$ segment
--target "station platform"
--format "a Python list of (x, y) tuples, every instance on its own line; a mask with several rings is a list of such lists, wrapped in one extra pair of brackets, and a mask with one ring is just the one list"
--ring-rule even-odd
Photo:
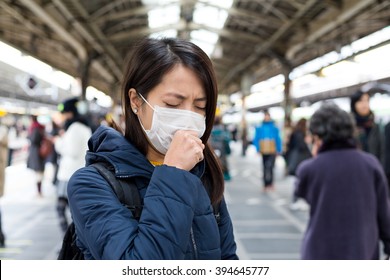
[[(303, 201), (299, 209), (290, 209), (294, 178), (290, 176), (285, 176), (285, 165), (282, 157), (277, 157), (275, 169), (275, 192), (265, 194), (262, 190), (261, 158), (256, 152), (253, 146), (249, 147), (245, 156), (241, 156), (241, 144), (237, 142), (231, 142), (232, 153), (228, 158), (232, 179), (225, 184), (225, 195), (232, 220), (240, 259), (269, 260), (282, 260), (299, 259), (300, 245), (308, 218), (308, 208)], [(5, 194), (0, 201), (2, 216), (3, 229), (6, 236), (6, 246), (0, 249), (0, 259), (47, 260), (55, 260), (61, 245), (62, 236), (55, 207), (56, 189), (51, 183), (53, 171), (52, 166), (48, 165), (45, 171), (43, 186), (43, 197), (38, 197), (35, 182), (34, 173), (27, 169), (24, 161), (20, 159), (6, 170), (6, 179)]]

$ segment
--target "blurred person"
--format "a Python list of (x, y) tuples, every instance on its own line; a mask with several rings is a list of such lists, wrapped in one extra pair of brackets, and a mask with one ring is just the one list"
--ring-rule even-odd
[(216, 115), (213, 128), (211, 132), (210, 143), (219, 159), (221, 165), (224, 178), (225, 182), (231, 180), (231, 178), (229, 170), (229, 166), (227, 157), (231, 154), (230, 143), (230, 134), (227, 130), (222, 123), (222, 118)]
[[(123, 108), (125, 116), (125, 128), (124, 133), (109, 127), (100, 126), (90, 140), (86, 158), (87, 166), (77, 171), (72, 177), (68, 186), (69, 201), (77, 237), (77, 245), (83, 253), (85, 259), (237, 259), (232, 223), (223, 197), (224, 187), (223, 175), (217, 159), (208, 143), (214, 121), (218, 93), (215, 74), (209, 57), (197, 46), (190, 42), (175, 38), (154, 39), (146, 38), (136, 45), (125, 69), (122, 92)], [(138, 221), (118, 200), (108, 183), (91, 164), (98, 161), (110, 164), (116, 177), (131, 178), (137, 184), (143, 203), (142, 213)], [(217, 208), (218, 216), (214, 215), (213, 208)]]
[(266, 192), (275, 190), (274, 189), (273, 181), (274, 177), (274, 168), (276, 156), (282, 152), (282, 145), (279, 130), (272, 119), (270, 113), (266, 110), (264, 113), (264, 118), (262, 124), (256, 127), (255, 134), (253, 141), (257, 151), (261, 155), (263, 166), (263, 171), (264, 191)]
[[(51, 153), (49, 155), (46, 160), (52, 164), (53, 168), (53, 174), (52, 183), (53, 185), (57, 185), (58, 181), (58, 173), (60, 156), (54, 148)], [(51, 139), (55, 139), (59, 135), (61, 130), (61, 126), (54, 120), (52, 120), (51, 123), (51, 129), (49, 134), (50, 134)]]
[(288, 141), (287, 146), (286, 156), (287, 170), (289, 175), (295, 175), (296, 169), (297, 167), (302, 161), (311, 157), (311, 152), (309, 146), (307, 142), (308, 137), (307, 132), (307, 121), (305, 118), (301, 118), (294, 127)]
[[(287, 169), (287, 174), (295, 176), (297, 167), (305, 160), (312, 157), (310, 146), (307, 144), (311, 142), (311, 138), (307, 132), (307, 121), (305, 118), (301, 118), (294, 126), (289, 139), (287, 146), (286, 157), (285, 157)], [(304, 203), (293, 194), (292, 197), (292, 201), (290, 205), (290, 210), (307, 210), (307, 204)]]
[(11, 166), (14, 152), (18, 150), (21, 147), (17, 146), (18, 140), (17, 142), (18, 135), (18, 131), (16, 127), (16, 123), (13, 124), (8, 127), (8, 153), (7, 166)]
[(242, 122), (241, 131), (242, 150), (241, 156), (242, 154), (243, 158), (246, 154), (246, 152), (250, 143), (250, 141), (248, 139), (248, 127), (246, 123), (247, 122)]
[[(5, 183), (5, 170), (7, 166), (8, 162), (7, 160), (8, 158), (8, 130), (6, 126), (1, 123), (1, 118), (0, 120), (0, 198), (2, 197), (4, 193)], [(5, 245), (5, 236), (2, 229), (2, 217), (1, 208), (0, 210), (0, 247), (4, 247)]]
[[(284, 122), (284, 124), (282, 136), (282, 149), (283, 157), (287, 165), (288, 144), (290, 140), (293, 129), (292, 122), (290, 117), (287, 117)], [(288, 173), (287, 171), (286, 173)]]
[(238, 130), (237, 125), (232, 123), (228, 126), (228, 130), (231, 135), (231, 140), (235, 142), (237, 142), (238, 139), (237, 138)]
[(375, 117), (374, 113), (370, 110), (370, 96), (368, 93), (358, 90), (350, 97), (351, 103), (351, 112), (355, 120), (356, 124), (357, 132), (356, 136), (357, 142), (357, 147), (376, 156), (381, 163), (385, 162), (384, 161), (384, 145), (383, 136), (378, 125), (375, 121)]
[(390, 255), (390, 202), (387, 181), (380, 163), (376, 157), (371, 154), (357, 149), (354, 138), (354, 123), (350, 115), (333, 104), (324, 104), (312, 116), (310, 122), (310, 128), (314, 141), (313, 145), (317, 152), (314, 158), (305, 161), (298, 167), (295, 194), (307, 201), (310, 206), (310, 217), (308, 226), (303, 240), (301, 254), (302, 259), (376, 259), (380, 258), (379, 241), (383, 241), (384, 254)]
[(384, 168), (387, 179), (389, 184), (390, 184), (390, 122), (386, 124), (384, 128), (384, 139), (385, 143), (384, 144), (385, 148), (384, 157)]
[(59, 110), (62, 114), (63, 130), (58, 132), (58, 135), (55, 139), (55, 151), (59, 154), (60, 158), (57, 177), (57, 212), (59, 217), (61, 229), (65, 232), (69, 223), (66, 215), (66, 211), (68, 204), (67, 188), (68, 182), (72, 174), (77, 170), (85, 166), (85, 154), (88, 148), (88, 141), (92, 134), (92, 132), (88, 122), (84, 117), (79, 114), (77, 107), (77, 102), (80, 101), (76, 98), (72, 98), (65, 101), (59, 105)]
[(45, 135), (45, 127), (37, 121), (37, 116), (31, 114), (31, 123), (28, 129), (28, 138), (30, 141), (29, 151), (27, 161), (27, 168), (31, 169), (35, 172), (36, 178), (37, 192), (39, 197), (43, 196), (42, 195), (42, 183), (45, 166), (45, 158), (40, 155), (40, 149), (43, 139)]

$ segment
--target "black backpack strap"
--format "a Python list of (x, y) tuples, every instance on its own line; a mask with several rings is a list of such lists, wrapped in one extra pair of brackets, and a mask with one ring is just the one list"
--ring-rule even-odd
[(134, 180), (128, 179), (127, 180), (121, 179), (117, 179), (114, 174), (110, 165), (105, 163), (97, 162), (90, 165), (97, 169), (101, 175), (102, 175), (112, 188), (117, 196), (120, 202), (128, 208), (132, 212), (133, 216), (136, 220), (139, 220), (142, 210), (142, 205), (140, 195), (137, 187)]

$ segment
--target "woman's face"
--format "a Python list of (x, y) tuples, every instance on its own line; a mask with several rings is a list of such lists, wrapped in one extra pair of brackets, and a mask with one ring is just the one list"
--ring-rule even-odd
[[(179, 64), (164, 76), (160, 84), (159, 84), (150, 91), (146, 99), (153, 108), (156, 104), (161, 107), (188, 110), (199, 114), (205, 117), (206, 111), (206, 96), (201, 82), (194, 72), (180, 64)], [(153, 110), (146, 102), (142, 102), (142, 105), (137, 107), (139, 111), (138, 115), (145, 129), (148, 130), (151, 128), (153, 116)]]
[(357, 113), (361, 116), (366, 116), (370, 114), (370, 110), (369, 101), (370, 98), (368, 94), (363, 94), (359, 100), (355, 103), (355, 109)]

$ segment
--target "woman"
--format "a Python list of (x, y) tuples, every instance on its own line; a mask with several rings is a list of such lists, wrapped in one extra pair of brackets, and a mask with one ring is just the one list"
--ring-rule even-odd
[(354, 126), (349, 114), (332, 104), (325, 104), (311, 117), (310, 128), (314, 141), (314, 147), (317, 152), (315, 157), (301, 163), (297, 170), (296, 195), (305, 199), (310, 205), (310, 220), (303, 240), (302, 259), (376, 259), (380, 258), (379, 247), (379, 241), (382, 240), (385, 254), (390, 255), (390, 202), (386, 178), (379, 162), (373, 155), (359, 150), (355, 146), (353, 137)]
[(45, 158), (41, 156), (39, 151), (45, 134), (45, 127), (37, 121), (37, 116), (31, 115), (31, 123), (28, 132), (28, 137), (30, 141), (29, 153), (27, 160), (27, 168), (34, 170), (36, 177), (36, 181), (38, 196), (41, 197), (42, 195), (42, 183), (45, 166)]
[[(123, 134), (111, 128), (99, 127), (89, 141), (89, 150), (86, 157), (87, 165), (75, 173), (70, 180), (68, 186), (69, 203), (77, 234), (77, 245), (83, 253), (85, 259), (237, 259), (232, 225), (223, 196), (224, 186), (223, 176), (217, 160), (207, 143), (214, 121), (217, 97), (217, 84), (211, 62), (205, 53), (198, 47), (191, 43), (177, 39), (144, 39), (135, 48), (125, 70), (122, 93), (122, 98), (125, 117), (125, 130)], [(117, 177), (134, 179), (144, 203), (140, 220), (136, 222), (128, 209), (121, 205), (109, 185), (95, 169), (87, 166), (98, 161), (107, 162), (113, 166)], [(219, 205), (220, 223), (215, 220), (212, 205)]]
[(302, 161), (311, 157), (311, 153), (308, 145), (306, 141), (307, 133), (307, 120), (303, 118), (298, 121), (293, 130), (290, 136), (287, 147), (287, 154), (286, 154), (288, 174), (291, 175), (295, 175), (296, 169), (297, 167)]
[(383, 136), (380, 132), (379, 126), (375, 122), (375, 117), (373, 113), (370, 109), (370, 96), (368, 93), (358, 90), (351, 97), (351, 111), (356, 123), (357, 129), (357, 134), (356, 136), (358, 147), (359, 148), (374, 155), (378, 158), (381, 163), (383, 163), (384, 147)]
[(77, 107), (78, 99), (76, 98), (71, 98), (62, 103), (59, 107), (62, 118), (63, 130), (60, 130), (55, 138), (55, 150), (60, 157), (58, 172), (57, 195), (57, 211), (62, 231), (66, 232), (68, 225), (68, 221), (66, 211), (68, 204), (67, 189), (68, 181), (74, 172), (85, 165), (85, 153), (88, 148), (87, 145), (89, 139), (92, 133), (87, 121), (78, 111)]

